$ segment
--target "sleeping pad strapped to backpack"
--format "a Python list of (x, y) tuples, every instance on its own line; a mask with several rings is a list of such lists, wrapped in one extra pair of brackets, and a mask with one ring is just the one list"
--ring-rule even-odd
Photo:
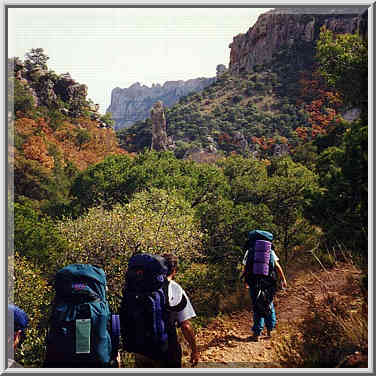
[(120, 312), (121, 330), (124, 348), (127, 351), (142, 354), (153, 359), (158, 359), (165, 358), (168, 350), (169, 336), (172, 333), (177, 331), (170, 320), (169, 311), (181, 311), (186, 304), (186, 300), (173, 308), (169, 306), (167, 273), (168, 269), (165, 259), (160, 256), (143, 253), (139, 253), (131, 257), (129, 261)]
[(275, 261), (272, 252), (273, 245), (272, 244), (273, 236), (270, 232), (259, 230), (255, 230), (248, 233), (248, 240), (245, 247), (248, 251), (244, 274), (245, 280), (250, 287), (255, 291), (256, 300), (253, 302), (255, 311), (257, 311), (260, 315), (265, 316), (270, 312), (270, 306), (276, 292), (276, 284)]
[(106, 299), (106, 277), (103, 269), (87, 264), (73, 264), (65, 267), (58, 271), (55, 278), (55, 297), (50, 322), (50, 326), (47, 338), (47, 352), (44, 366), (50, 368), (63, 367), (76, 368), (109, 367), (116, 356), (120, 333), (119, 315), (111, 315), (108, 303)]

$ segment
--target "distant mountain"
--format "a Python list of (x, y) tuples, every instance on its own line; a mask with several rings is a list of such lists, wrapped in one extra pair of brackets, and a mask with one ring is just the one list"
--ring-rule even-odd
[(122, 89), (118, 87), (112, 90), (111, 99), (111, 103), (106, 112), (110, 112), (115, 123), (115, 129), (127, 128), (139, 120), (144, 120), (150, 116), (150, 111), (154, 103), (160, 100), (168, 107), (173, 106), (180, 98), (192, 93), (200, 91), (211, 84), (215, 81), (215, 77), (211, 78), (198, 78), (185, 81), (181, 80), (175, 81), (167, 81), (162, 85), (158, 84), (154, 84), (150, 87), (142, 85), (138, 82), (127, 88)]

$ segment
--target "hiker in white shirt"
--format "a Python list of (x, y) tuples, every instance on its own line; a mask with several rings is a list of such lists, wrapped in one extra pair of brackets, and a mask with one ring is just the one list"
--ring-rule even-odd
[(181, 310), (170, 311), (169, 316), (170, 328), (168, 332), (168, 344), (167, 359), (162, 359), (157, 361), (140, 354), (135, 354), (136, 366), (139, 368), (165, 368), (167, 367), (182, 368), (182, 350), (177, 335), (177, 328), (180, 328), (184, 337), (189, 344), (191, 351), (190, 361), (192, 366), (198, 365), (199, 357), (199, 353), (197, 348), (194, 331), (189, 320), (197, 316), (185, 291), (178, 283), (173, 280), (178, 270), (178, 260), (176, 256), (169, 254), (163, 255), (167, 263), (168, 269), (168, 276), (167, 278), (169, 282), (168, 289), (169, 306), (176, 309), (179, 305), (183, 306)]

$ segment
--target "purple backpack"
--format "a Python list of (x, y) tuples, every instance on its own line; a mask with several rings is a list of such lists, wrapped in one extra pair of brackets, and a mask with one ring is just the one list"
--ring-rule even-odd
[(270, 279), (276, 281), (277, 277), (275, 271), (275, 260), (272, 254), (273, 244), (272, 246), (273, 235), (269, 232), (261, 230), (253, 230), (248, 233), (248, 239), (245, 247), (248, 251), (247, 259), (243, 275), (248, 283), (252, 283), (256, 279)]
[(271, 254), (271, 242), (263, 240), (255, 240), (254, 253), (252, 273), (255, 275), (260, 275), (269, 276), (269, 270)]

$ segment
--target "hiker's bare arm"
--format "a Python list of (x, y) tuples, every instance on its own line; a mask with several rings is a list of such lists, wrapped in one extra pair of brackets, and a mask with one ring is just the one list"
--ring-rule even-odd
[(117, 355), (117, 358), (116, 359), (118, 363), (118, 368), (122, 368), (121, 356), (120, 351), (119, 351)]
[(246, 268), (244, 265), (243, 271), (240, 278), (243, 279), (244, 279), (244, 284), (245, 288), (247, 288), (248, 290), (249, 286), (245, 280), (244, 275), (245, 277)]
[(181, 329), (185, 339), (186, 339), (190, 346), (191, 350), (191, 363), (193, 366), (197, 365), (199, 358), (199, 353), (197, 349), (194, 331), (189, 320), (186, 320), (181, 323)]
[(275, 264), (277, 270), (279, 275), (282, 280), (282, 287), (286, 288), (287, 286), (287, 281), (282, 268), (278, 261), (276, 261)]

